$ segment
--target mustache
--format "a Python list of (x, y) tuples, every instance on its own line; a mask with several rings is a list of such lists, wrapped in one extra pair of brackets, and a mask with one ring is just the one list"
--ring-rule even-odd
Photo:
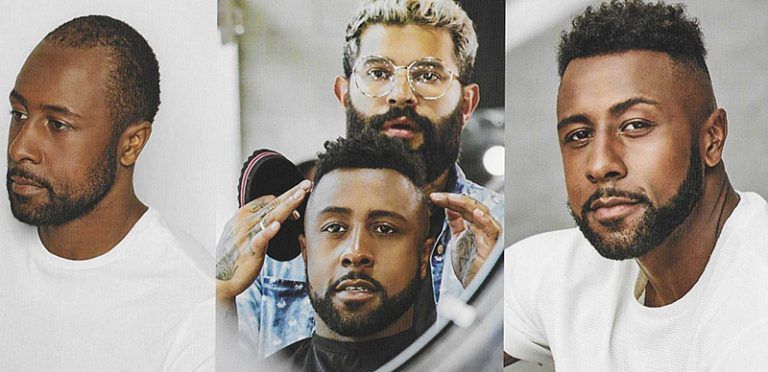
[(370, 283), (374, 286), (375, 291), (381, 292), (384, 291), (383, 285), (369, 275), (361, 272), (350, 272), (335, 280), (329, 287), (329, 289), (334, 289), (338, 287), (344, 280), (364, 280)]
[(370, 128), (376, 131), (380, 131), (385, 123), (388, 121), (396, 119), (400, 117), (406, 117), (415, 123), (421, 131), (425, 131), (433, 125), (431, 120), (417, 113), (415, 108), (409, 106), (404, 108), (397, 107), (393, 107), (385, 113), (383, 114), (371, 116), (369, 123), (370, 124)]
[(52, 184), (47, 180), (29, 171), (22, 168), (15, 167), (13, 168), (9, 168), (7, 172), (6, 179), (7, 184), (10, 185), (12, 181), (11, 177), (15, 176), (29, 179), (45, 188), (49, 190), (53, 190)]
[(652, 204), (646, 195), (616, 188), (614, 187), (603, 187), (596, 190), (587, 200), (582, 207), (582, 214), (584, 215), (588, 212), (593, 210), (590, 206), (598, 199), (606, 197), (619, 197), (626, 198), (639, 203)]

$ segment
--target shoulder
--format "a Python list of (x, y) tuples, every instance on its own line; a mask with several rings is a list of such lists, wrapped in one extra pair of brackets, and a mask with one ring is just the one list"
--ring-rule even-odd
[(207, 281), (212, 282), (213, 274), (213, 259), (210, 253), (202, 245), (189, 235), (174, 226), (169, 225), (156, 210), (150, 208), (134, 228), (138, 230), (137, 244), (142, 248), (135, 251), (141, 253), (145, 259), (153, 259), (168, 264), (163, 268), (186, 272), (190, 276)]

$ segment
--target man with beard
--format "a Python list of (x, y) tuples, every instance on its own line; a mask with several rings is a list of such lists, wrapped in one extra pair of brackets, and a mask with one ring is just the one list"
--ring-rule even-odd
[(768, 204), (758, 194), (735, 191), (728, 180), (722, 158), (728, 127), (726, 112), (717, 106), (705, 58), (706, 53), (697, 21), (687, 18), (681, 5), (647, 4), (639, 0), (611, 1), (595, 9), (591, 7), (573, 21), (573, 30), (562, 35), (558, 59), (561, 79), (557, 102), (557, 126), (568, 194), (568, 205), (579, 228), (540, 234), (507, 248), (505, 256), (505, 353), (512, 357), (555, 365), (566, 370), (671, 370), (675, 371), (732, 370), (763, 370), (768, 367), (768, 287), (760, 284), (768, 280)]
[(326, 142), (326, 153), (319, 155), (316, 180), (306, 208), (305, 233), (300, 238), (308, 283), (306, 289), (317, 316), (317, 323), (312, 337), (291, 344), (268, 358), (270, 370), (282, 364), (290, 370), (335, 371), (372, 371), (399, 353), (417, 337), (412, 329), (413, 303), (428, 269), (428, 259), (434, 239), (428, 237), (429, 211), (424, 193), (419, 189), (424, 183), (425, 174), (423, 162), (410, 154), (403, 142), (375, 135)]
[(0, 343), (4, 352), (0, 362), (1, 370), (195, 370), (212, 368), (213, 345), (205, 338), (214, 326), (207, 318), (213, 309), (207, 252), (193, 240), (168, 228), (159, 215), (136, 198), (132, 181), (135, 162), (149, 138), (159, 103), (159, 68), (153, 51), (142, 36), (124, 22), (105, 16), (87, 16), (71, 20), (48, 34), (27, 58), (10, 93), (11, 121), (9, 130), (7, 187), (12, 213), (21, 223), (18, 236), (4, 236), (0, 273), (4, 305), (0, 307)]
[[(429, 258), (430, 269), (417, 302), (416, 329), (423, 330), (435, 321), (435, 307), (442, 295), (456, 296), (468, 285), (489, 257), (500, 254), (502, 249), (503, 197), (468, 180), (457, 165), (460, 147), (460, 134), (479, 102), (479, 86), (471, 82), (478, 42), (472, 21), (453, 0), (375, 0), (364, 2), (348, 24), (343, 62), (345, 75), (335, 79), (334, 93), (347, 112), (347, 136), (369, 130), (407, 142), (411, 150), (424, 159), (427, 176), (423, 189), (435, 207), (430, 222), (430, 236), (436, 240)], [(260, 274), (250, 288), (237, 298), (241, 340), (258, 357), (263, 357), (288, 344), (311, 334), (314, 322), (312, 312), (303, 295), (296, 294), (293, 288), (304, 281), (304, 265), (297, 259), (284, 264), (267, 258)]]

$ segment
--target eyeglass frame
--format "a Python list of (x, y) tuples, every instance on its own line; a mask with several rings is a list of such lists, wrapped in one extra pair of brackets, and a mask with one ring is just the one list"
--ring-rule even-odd
[[(352, 78), (354, 81), (356, 88), (364, 95), (370, 98), (379, 98), (390, 94), (392, 90), (395, 86), (395, 82), (397, 71), (405, 69), (406, 71), (406, 79), (411, 90), (414, 94), (419, 96), (428, 101), (435, 101), (440, 99), (448, 92), (450, 83), (455, 79), (457, 81), (461, 84), (463, 84), (458, 73), (456, 73), (451, 69), (439, 58), (429, 56), (411, 61), (410, 64), (398, 66), (391, 60), (389, 58), (373, 54), (358, 59), (352, 71)], [(424, 96), (417, 92), (411, 79), (410, 69), (415, 63), (424, 61), (438, 62), (450, 73), (450, 80), (447, 84), (448, 86), (439, 96), (430, 98)], [(363, 61), (371, 58), (379, 58), (385, 60), (393, 66), (394, 68), (392, 75), (389, 79), (391, 82), (391, 86), (383, 93), (379, 95), (372, 95), (367, 93), (362, 89), (360, 87), (357, 78), (357, 71)]]

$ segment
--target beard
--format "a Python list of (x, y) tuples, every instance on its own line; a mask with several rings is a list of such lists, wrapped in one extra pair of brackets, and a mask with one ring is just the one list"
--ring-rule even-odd
[[(673, 231), (685, 221), (701, 198), (703, 191), (703, 171), (700, 165), (701, 158), (698, 152), (698, 144), (695, 140), (691, 150), (690, 163), (685, 180), (680, 185), (676, 193), (669, 202), (661, 206), (654, 206), (646, 195), (612, 188), (600, 188), (583, 204), (580, 216), (576, 215), (571, 208), (571, 214), (585, 237), (597, 251), (603, 257), (615, 260), (622, 260), (641, 257), (660, 245)], [(591, 227), (587, 218), (587, 213), (591, 211), (591, 203), (602, 197), (624, 197), (645, 205), (645, 211), (637, 227), (629, 231), (621, 231), (621, 220), (600, 224), (610, 230), (617, 236), (604, 236)]]
[[(76, 219), (91, 211), (113, 187), (115, 181), (116, 171), (116, 154), (117, 141), (113, 140), (108, 146), (100, 161), (92, 166), (88, 171), (86, 181), (77, 186), (66, 184), (59, 186), (54, 186), (53, 182), (38, 176), (28, 170), (18, 167), (8, 168), (6, 182), (12, 213), (16, 219), (24, 223), (35, 226), (58, 226)], [(29, 205), (31, 198), (12, 192), (12, 176), (24, 177), (34, 181), (45, 189), (45, 198), (47, 202), (37, 206)], [(43, 197), (41, 194), (34, 197)]]
[[(348, 337), (364, 337), (383, 330), (400, 318), (406, 311), (412, 308), (422, 281), (419, 277), (419, 265), (416, 273), (405, 289), (398, 294), (389, 297), (385, 288), (377, 281), (368, 275), (357, 272), (351, 272), (334, 281), (329, 287), (323, 297), (318, 296), (314, 291), (307, 275), (309, 285), (305, 287), (309, 294), (310, 301), (316, 313), (330, 329), (340, 335)], [(365, 280), (373, 284), (375, 293), (380, 303), (378, 307), (366, 313), (356, 313), (362, 305), (355, 303), (346, 303), (334, 306), (333, 299), (335, 289), (342, 281), (348, 279), (360, 279)]]
[(424, 116), (418, 114), (413, 107), (400, 108), (392, 107), (387, 113), (367, 117), (357, 110), (347, 97), (346, 125), (347, 137), (367, 130), (380, 133), (385, 122), (401, 117), (406, 117), (417, 125), (417, 129), (423, 133), (424, 141), (420, 147), (414, 149), (409, 143), (409, 147), (422, 158), (426, 167), (426, 181), (431, 183), (458, 161), (460, 155), (462, 122), (463, 101), (459, 101), (456, 108), (447, 116), (435, 122)]

